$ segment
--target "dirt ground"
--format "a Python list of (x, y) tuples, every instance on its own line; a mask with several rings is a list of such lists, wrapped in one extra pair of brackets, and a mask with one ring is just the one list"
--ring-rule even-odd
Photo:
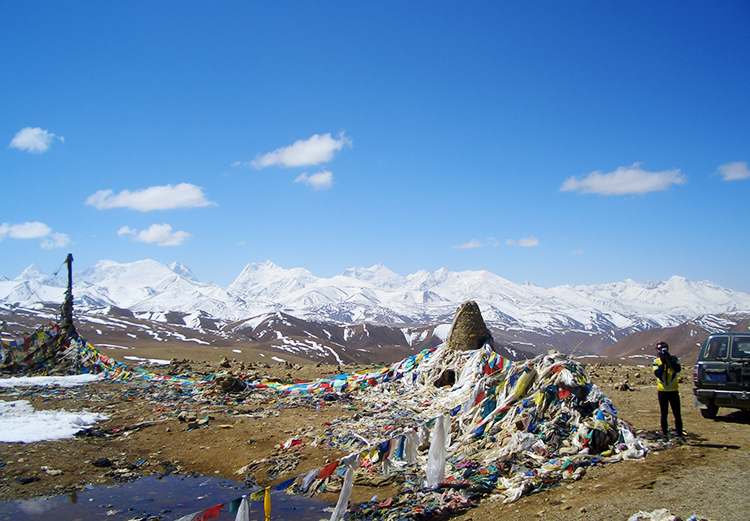
[[(160, 473), (197, 473), (241, 482), (248, 479), (260, 485), (275, 484), (340, 458), (344, 453), (310, 445), (335, 419), (354, 416), (360, 405), (355, 398), (323, 403), (320, 409), (312, 398), (280, 399), (270, 393), (246, 393), (240, 402), (221, 395), (199, 404), (154, 386), (96, 382), (85, 387), (41, 392), (0, 390), (0, 400), (26, 399), (37, 409), (84, 410), (106, 414), (111, 418), (79, 438), (27, 444), (0, 443), (0, 501), (67, 493), (85, 486), (132, 480), (141, 475)], [(750, 471), (750, 413), (721, 409), (717, 421), (703, 419), (694, 405), (688, 371), (681, 385), (682, 409), (688, 442), (649, 453), (645, 458), (589, 468), (581, 480), (566, 483), (506, 505), (496, 496), (490, 496), (455, 519), (479, 521), (506, 519), (625, 520), (639, 511), (650, 512), (663, 507), (685, 520), (693, 515), (714, 521), (750, 519), (750, 499), (746, 481)], [(592, 379), (613, 402), (620, 415), (639, 431), (658, 431), (659, 417), (655, 386), (647, 368), (602, 365), (588, 368)], [(342, 369), (326, 366), (286, 367), (277, 363), (277, 367), (257, 368), (273, 378), (306, 380), (334, 374)], [(375, 495), (383, 499), (396, 492), (393, 488), (355, 485), (351, 502), (365, 502)], [(282, 445), (296, 435), (303, 444), (286, 450)], [(335, 503), (338, 495), (332, 493), (322, 497)], [(616, 390), (626, 380), (630, 390)]]

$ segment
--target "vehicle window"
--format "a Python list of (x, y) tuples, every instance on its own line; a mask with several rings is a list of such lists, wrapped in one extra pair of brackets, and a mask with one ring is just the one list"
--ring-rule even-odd
[(750, 336), (744, 337), (735, 337), (733, 341), (732, 354), (732, 358), (750, 358)]
[(707, 359), (721, 359), (726, 358), (728, 351), (729, 337), (712, 337), (708, 343), (704, 356)]

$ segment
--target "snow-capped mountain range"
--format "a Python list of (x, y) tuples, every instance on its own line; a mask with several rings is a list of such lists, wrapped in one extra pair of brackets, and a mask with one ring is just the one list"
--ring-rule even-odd
[[(665, 281), (643, 284), (630, 280), (608, 284), (543, 288), (530, 284), (518, 285), (487, 271), (420, 271), (403, 278), (380, 264), (369, 268), (352, 268), (333, 278), (319, 278), (302, 268), (284, 269), (270, 262), (248, 264), (229, 287), (199, 282), (185, 265), (174, 263), (167, 266), (151, 259), (129, 263), (101, 261), (92, 267), (73, 274), (75, 303), (77, 311), (95, 311), (114, 307), (131, 310), (136, 318), (162, 320), (170, 313), (182, 316), (185, 324), (199, 329), (207, 318), (223, 326), (247, 320), (258, 324), (266, 317), (279, 313), (305, 321), (342, 327), (365, 324), (394, 328), (423, 327), (450, 324), (458, 306), (469, 299), (477, 302), (488, 325), (497, 339), (510, 345), (538, 344), (541, 338), (547, 346), (570, 347), (586, 339), (596, 338), (589, 350), (599, 350), (632, 332), (661, 327), (671, 327), (703, 315), (750, 313), (750, 295), (730, 290), (707, 281), (695, 282), (675, 276)], [(46, 276), (33, 264), (13, 280), (0, 278), (0, 302), (31, 306), (41, 302), (62, 302), (67, 282), (62, 276)]]

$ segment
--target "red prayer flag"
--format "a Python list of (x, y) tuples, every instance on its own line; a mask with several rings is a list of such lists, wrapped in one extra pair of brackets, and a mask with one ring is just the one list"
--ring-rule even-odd
[(377, 507), (379, 507), (383, 508), (392, 506), (393, 502), (393, 497), (389, 497), (389, 498), (381, 502), (376, 504)]
[(319, 473), (317, 477), (319, 479), (324, 479), (332, 475), (336, 469), (340, 461), (335, 462), (331, 463), (323, 468)]
[(220, 510), (225, 506), (225, 504), (221, 504), (212, 507), (204, 511), (202, 516), (200, 517), (198, 521), (208, 521), (212, 519), (215, 519), (219, 517)]

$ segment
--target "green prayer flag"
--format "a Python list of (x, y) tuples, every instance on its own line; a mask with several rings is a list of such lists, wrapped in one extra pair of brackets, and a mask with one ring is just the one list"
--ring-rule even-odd
[(229, 503), (229, 513), (235, 513), (238, 511), (243, 499), (242, 497), (239, 498), (234, 500)]

